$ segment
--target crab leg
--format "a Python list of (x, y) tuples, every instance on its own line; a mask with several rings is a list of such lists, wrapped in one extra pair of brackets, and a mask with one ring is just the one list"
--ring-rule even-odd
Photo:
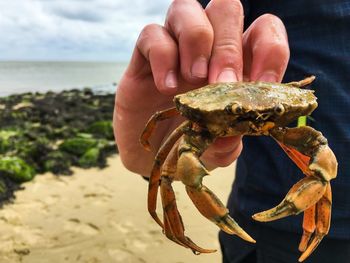
[(310, 84), (315, 80), (315, 76), (312, 76), (308, 77), (300, 81), (295, 81), (284, 84), (286, 85), (295, 87), (299, 87), (300, 88)]
[[(324, 236), (328, 233), (330, 227), (331, 205), (332, 204), (331, 187), (329, 183), (326, 190), (326, 191), (322, 198), (314, 205), (304, 211), (303, 226), (303, 234), (299, 246), (299, 251), (304, 252), (299, 259), (300, 262), (306, 259), (316, 248), (321, 241)], [(292, 148), (288, 147), (281, 143), (279, 143), (280, 145), (287, 154), (296, 164), (303, 172), (307, 176), (312, 174), (308, 166), (311, 157), (304, 155)]]
[(299, 246), (299, 250), (304, 252), (298, 261), (304, 261), (317, 246), (328, 232), (330, 224), (331, 198), (331, 189), (329, 181), (335, 178), (337, 173), (337, 162), (333, 153), (327, 145), (327, 140), (323, 137), (321, 133), (307, 126), (296, 128), (281, 128), (271, 131), (271, 135), (276, 139), (288, 155), (304, 173), (309, 177), (304, 178), (294, 185), (288, 193), (284, 200), (276, 207), (266, 211), (253, 215), (253, 218), (258, 221), (270, 221), (305, 211), (303, 224), (304, 232)]
[(178, 144), (177, 142), (169, 154), (162, 168), (162, 175), (161, 180), (160, 189), (162, 200), (164, 215), (164, 232), (167, 237), (178, 244), (191, 249), (195, 253), (211, 253), (217, 251), (215, 250), (203, 249), (195, 244), (191, 239), (184, 235), (184, 225), (180, 214), (179, 213), (177, 208), (175, 194), (171, 185), (176, 176), (176, 166), (178, 159)]
[(299, 251), (303, 252), (306, 250), (312, 236), (315, 231), (316, 227), (316, 205), (314, 205), (304, 211), (303, 224), (303, 234), (301, 240), (299, 244)]
[[(327, 141), (322, 135), (321, 133), (308, 126), (302, 126), (304, 127), (292, 128), (279, 128), (271, 130), (271, 136), (275, 138), (276, 140), (290, 149), (290, 152), (298, 152), (300, 153), (295, 155), (310, 157), (310, 160), (306, 168), (303, 168), (303, 172), (310, 176), (304, 178), (294, 185), (285, 198), (279, 205), (274, 208), (267, 211), (256, 214), (252, 217), (259, 221), (270, 221), (284, 217), (293, 214), (297, 214), (305, 210), (315, 204), (322, 197), (325, 192), (330, 180), (335, 178), (337, 173), (337, 162), (334, 154), (328, 146)], [(304, 161), (297, 160), (296, 162), (299, 167), (305, 167)]]
[(185, 134), (179, 145), (179, 158), (177, 168), (177, 175), (181, 181), (185, 184), (187, 192), (192, 201), (202, 215), (220, 227), (224, 232), (231, 234), (235, 234), (239, 236), (243, 239), (250, 242), (255, 243), (255, 240), (246, 233), (230, 216), (227, 209), (224, 205), (214, 193), (204, 185), (201, 183), (204, 176), (210, 174), (199, 159), (204, 150), (213, 142), (212, 138), (206, 138), (199, 135), (197, 136), (190, 136)]
[[(303, 252), (307, 250), (308, 246), (313, 235), (316, 229), (316, 212), (317, 208), (316, 207), (317, 204), (312, 206), (304, 211), (303, 224), (303, 234), (299, 246), (299, 251)], [(281, 143), (279, 143), (282, 148), (287, 154), (294, 162), (303, 172), (308, 177), (311, 173), (308, 167), (308, 164), (310, 160), (310, 157), (304, 155), (292, 148), (286, 146)], [(323, 214), (330, 214), (330, 205), (328, 211), (326, 208)], [(329, 197), (330, 187), (326, 191), (326, 193)]]
[(151, 215), (156, 222), (163, 228), (164, 227), (156, 212), (156, 208), (158, 189), (160, 183), (161, 173), (161, 168), (173, 146), (183, 133), (184, 130), (189, 126), (190, 122), (186, 121), (186, 122), (182, 123), (178, 128), (173, 131), (162, 145), (157, 154), (154, 163), (149, 180), (148, 199), (148, 210)]
[(147, 150), (151, 151), (151, 147), (149, 141), (148, 141), (153, 131), (156, 127), (157, 122), (179, 115), (179, 112), (175, 109), (177, 108), (170, 108), (163, 111), (157, 112), (153, 115), (152, 116), (147, 123), (140, 137), (140, 142), (146, 150)]
[(300, 243), (299, 249), (303, 252), (299, 259), (299, 263), (303, 261), (315, 250), (322, 240), (325, 235), (327, 235), (330, 227), (331, 215), (332, 196), (331, 191), (331, 187), (329, 183), (325, 193), (316, 206), (314, 217), (316, 220), (315, 232), (314, 232), (312, 237), (308, 238), (305, 234), (305, 227), (303, 237)]

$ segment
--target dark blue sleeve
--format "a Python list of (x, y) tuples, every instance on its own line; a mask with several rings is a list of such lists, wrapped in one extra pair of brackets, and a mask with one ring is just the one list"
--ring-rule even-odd
[(210, 1), (211, 0), (198, 0), (198, 1), (202, 6), (204, 9)]

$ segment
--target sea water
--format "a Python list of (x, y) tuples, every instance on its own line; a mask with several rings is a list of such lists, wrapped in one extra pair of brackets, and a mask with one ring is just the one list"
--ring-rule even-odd
[(31, 92), (63, 91), (67, 89), (91, 87), (95, 92), (114, 93), (117, 85), (127, 65), (127, 62), (49, 62), (37, 61), (33, 62), (29, 61), (0, 61), (0, 97), (18, 93)]

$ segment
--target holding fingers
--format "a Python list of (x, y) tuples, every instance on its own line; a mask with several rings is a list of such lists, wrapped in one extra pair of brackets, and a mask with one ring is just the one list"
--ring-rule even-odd
[[(289, 50), (286, 33), (282, 22), (276, 17), (272, 15), (266, 15), (259, 17), (243, 34), (243, 9), (239, 0), (212, 0), (205, 10), (194, 0), (174, 0), (169, 8), (164, 27), (159, 25), (149, 25), (144, 28), (137, 42), (130, 64), (119, 85), (117, 92), (114, 122), (116, 138), (122, 160), (130, 170), (148, 175), (154, 155), (143, 151), (138, 142), (139, 135), (148, 118), (155, 112), (173, 106), (172, 98), (175, 94), (182, 93), (209, 83), (248, 80), (280, 81), (286, 68), (289, 57)], [(230, 137), (228, 138), (218, 138), (208, 149), (202, 157), (202, 161), (212, 168), (220, 166), (226, 166), (234, 161), (242, 151), (241, 137)], [(179, 118), (160, 125), (153, 139), (153, 145), (158, 149), (163, 139), (179, 124)]]
[(205, 10), (206, 13), (213, 27), (214, 33), (214, 41), (210, 63), (209, 74), (209, 83), (222, 82), (233, 82), (242, 80), (243, 66), (242, 38), (243, 30), (243, 21), (244, 19), (243, 8), (239, 0), (223, 0), (221, 1), (211, 1)]
[(178, 44), (181, 76), (187, 82), (193, 84), (205, 84), (208, 74), (208, 65), (211, 54), (214, 35), (212, 27), (209, 20), (204, 11), (198, 2), (191, 0), (179, 0), (173, 2), (169, 9), (166, 21), (165, 26)]
[(145, 27), (142, 32), (137, 42), (137, 47), (140, 52), (148, 62), (152, 73), (155, 85), (157, 87), (158, 91), (164, 94), (171, 95), (177, 91), (178, 84), (177, 80), (178, 56), (178, 51), (176, 43), (169, 33), (164, 27), (154, 24)]
[(290, 55), (287, 34), (283, 22), (276, 16), (270, 14), (266, 14), (257, 18), (246, 31), (243, 36), (244, 56), (244, 79), (253, 81), (257, 80), (271, 82), (281, 82), (287, 66)]
[[(210, 63), (209, 72), (209, 83), (221, 82), (248, 81), (252, 81), (259, 80), (263, 81), (280, 82), (283, 76), (289, 60), (289, 49), (286, 31), (283, 24), (280, 19), (275, 16), (269, 14), (261, 16), (255, 20), (249, 28), (243, 34), (243, 9), (239, 1), (233, 0), (213, 0), (205, 10), (213, 27), (214, 33), (214, 41)], [(241, 137), (227, 137), (217, 139), (204, 154), (202, 158), (205, 164), (211, 168), (227, 166), (237, 159), (242, 149)]]

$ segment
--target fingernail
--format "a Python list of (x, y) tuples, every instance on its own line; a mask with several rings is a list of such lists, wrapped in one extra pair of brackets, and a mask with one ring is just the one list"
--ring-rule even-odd
[(275, 72), (271, 71), (266, 71), (262, 73), (257, 79), (261, 81), (268, 82), (278, 82), (278, 76)]
[(191, 69), (191, 73), (192, 77), (201, 78), (206, 78), (208, 73), (208, 63), (207, 59), (203, 56), (201, 56), (197, 58), (193, 64)]
[(174, 71), (172, 71), (172, 70), (168, 72), (165, 79), (165, 86), (168, 88), (176, 88), (178, 85), (177, 81), (177, 77)]
[(217, 78), (217, 82), (236, 82), (238, 79), (236, 74), (234, 70), (232, 69), (226, 68), (219, 74)]

